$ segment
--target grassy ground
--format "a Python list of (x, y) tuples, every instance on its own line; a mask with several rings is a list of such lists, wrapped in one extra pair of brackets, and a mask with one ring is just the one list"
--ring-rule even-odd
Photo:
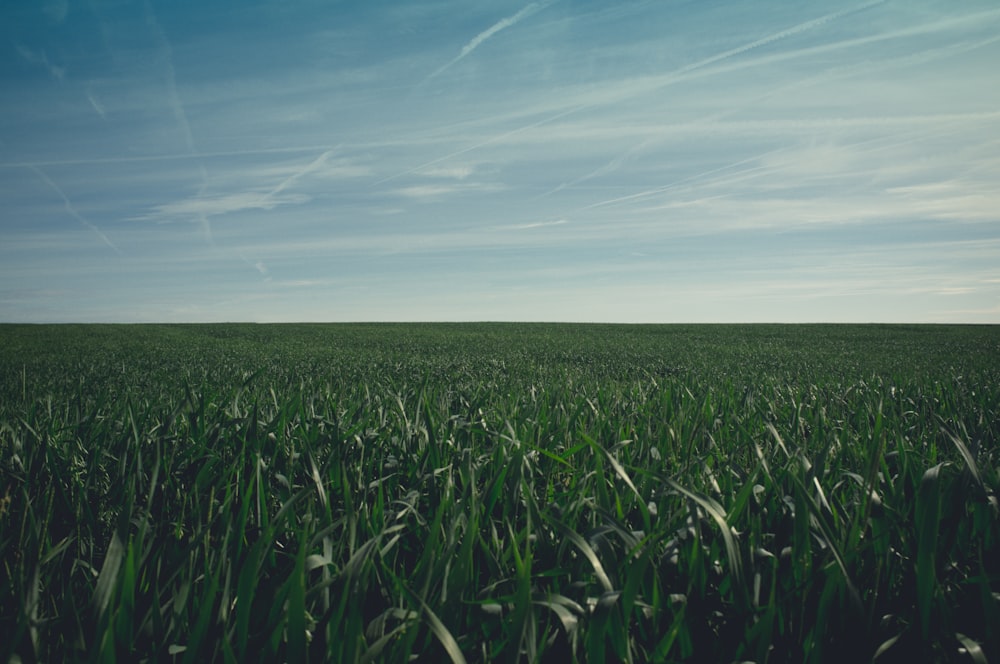
[(732, 661), (785, 662), (1000, 661), (1000, 449), (1000, 329), (993, 327), (815, 326), (652, 326), (459, 324), (411, 325), (0, 326), (0, 624), (2, 660), (379, 661)]

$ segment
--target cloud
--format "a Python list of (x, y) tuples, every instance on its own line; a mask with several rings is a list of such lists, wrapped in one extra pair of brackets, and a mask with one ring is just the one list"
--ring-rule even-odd
[[(988, 25), (1000, 16), (1000, 9), (926, 22), (868, 35), (764, 53), (745, 58), (737, 57), (782, 39), (817, 28), (846, 16), (885, 3), (876, 2), (824, 15), (662, 74), (626, 77), (596, 85), (562, 86), (558, 95), (548, 95), (521, 105), (515, 110), (489, 117), (477, 117), (469, 126), (488, 127), (535, 119), (492, 136), (474, 135), (462, 138), (456, 131), (455, 123), (448, 124), (446, 135), (453, 144), (456, 139), (468, 141), (467, 146), (386, 177), (377, 184), (419, 171), (482, 148), (520, 138), (522, 143), (607, 138), (621, 136), (679, 135), (692, 130), (710, 133), (720, 131), (808, 131), (875, 123), (877, 118), (842, 117), (825, 120), (747, 120), (743, 124), (719, 122), (723, 119), (767, 99), (805, 87), (821, 90), (823, 85), (847, 78), (874, 74), (891, 69), (916, 67), (937, 60), (943, 60), (996, 43), (1000, 38), (994, 34), (977, 41), (965, 41), (938, 48), (923, 48), (927, 35), (941, 35), (975, 26)], [(555, 123), (568, 116), (592, 109), (611, 108), (629, 99), (695, 80), (764, 67), (778, 67), (788, 62), (799, 63), (808, 58), (823, 58), (820, 73), (779, 85), (692, 123), (658, 123), (647, 126), (617, 121), (603, 126), (598, 117), (592, 117), (577, 124)], [(919, 39), (918, 51), (895, 57), (886, 57), (883, 51), (875, 57), (858, 58), (852, 52), (863, 47), (883, 48), (884, 42)], [(930, 114), (881, 119), (896, 123), (948, 120), (944, 116)], [(857, 61), (843, 66), (831, 66), (830, 53), (841, 53)], [(952, 114), (955, 120), (961, 115), (976, 121), (992, 114)]]
[(539, 3), (535, 2), (528, 5), (511, 16), (502, 19), (477, 35), (462, 48), (458, 55), (432, 73), (427, 80), (435, 78), (466, 57), (487, 40), (497, 33), (516, 24), (520, 21), (553, 3)]
[[(173, 64), (173, 53), (172, 48), (156, 17), (148, 0), (144, 4), (148, 23), (160, 47), (163, 57), (166, 75), (166, 81), (168, 102), (180, 128), (187, 148), (190, 154), (194, 156), (198, 155), (189, 121), (178, 91), (176, 83), (176, 74)], [(201, 198), (206, 194), (208, 187), (208, 180), (207, 171), (203, 162), (199, 159), (196, 176), (200, 182), (197, 198)], [(197, 216), (206, 240), (210, 245), (214, 243), (211, 224), (207, 215), (198, 212)]]
[[(955, 130), (966, 130), (978, 126), (986, 127), (1000, 119), (1000, 111), (977, 111), (961, 113), (946, 113), (839, 116), (805, 115), (776, 119), (755, 119), (724, 120), (717, 117), (710, 117), (700, 120), (626, 125), (612, 120), (606, 123), (598, 121), (562, 124), (548, 128), (543, 132), (534, 132), (526, 127), (502, 135), (506, 139), (518, 138), (522, 144), (539, 145), (554, 142), (597, 141), (641, 137), (689, 139), (693, 137), (743, 136), (758, 138), (767, 136), (800, 138), (808, 138), (834, 131), (912, 131), (916, 137), (922, 132), (941, 134)], [(400, 175), (419, 171), (423, 167), (416, 167)], [(475, 146), (480, 147), (500, 139), (496, 138)], [(467, 152), (476, 148), (470, 147), (461, 152)], [(441, 157), (436, 163), (448, 157)]]
[(298, 170), (286, 178), (277, 185), (264, 196), (265, 199), (270, 199), (292, 185), (301, 178), (321, 168), (333, 154), (333, 150), (327, 150), (320, 155), (314, 160), (302, 168)]
[[(300, 145), (269, 148), (256, 148), (236, 150), (227, 150), (200, 152), (193, 154), (188, 151), (147, 155), (102, 157), (86, 157), (63, 159), (52, 159), (12, 162), (0, 162), (0, 168), (26, 168), (32, 166), (44, 167), (55, 166), (127, 164), (134, 163), (152, 163), (170, 161), (208, 160), (232, 157), (243, 157), (314, 152), (326, 146)], [(372, 170), (363, 166), (346, 163), (336, 163), (334, 168), (325, 170), (333, 175), (349, 175), (353, 176), (370, 175)]]
[(931, 286), (933, 287), (911, 288), (905, 292), (916, 294), (928, 294), (944, 296), (953, 296), (970, 294), (975, 292), (976, 288), (961, 286), (957, 287)]
[[(564, 95), (555, 107), (546, 102), (546, 108), (516, 113), (521, 117), (535, 113), (550, 112), (559, 106), (563, 109), (525, 125), (512, 129), (379, 180), (376, 185), (416, 172), (459, 156), (531, 131), (587, 109), (619, 103), (629, 98), (650, 92), (700, 76), (716, 72), (712, 66), (767, 45), (814, 29), (831, 22), (885, 3), (888, 0), (874, 0), (854, 7), (825, 14), (815, 19), (809, 20), (681, 67), (668, 73), (650, 77), (641, 77), (611, 86), (604, 86), (595, 92), (592, 86), (583, 86), (581, 95)], [(492, 35), (550, 4), (533, 3), (514, 15), (502, 20), (470, 41), (458, 56), (428, 77), (433, 78), (464, 57)], [(785, 59), (793, 57), (785, 52), (774, 57)], [(756, 65), (752, 63), (739, 63), (738, 68)]]
[(832, 21), (860, 12), (885, 3), (888, 0), (874, 0), (858, 6), (830, 13), (808, 21), (797, 24), (787, 29), (773, 33), (762, 38), (693, 63), (677, 70), (675, 74), (681, 75), (694, 70), (703, 68), (720, 61), (726, 60), (777, 41), (814, 29)]
[(200, 192), (195, 197), (161, 205), (155, 206), (150, 213), (136, 218), (138, 220), (167, 220), (179, 217), (193, 217), (200, 220), (232, 213), (256, 209), (270, 210), (280, 205), (301, 203), (311, 200), (309, 196), (302, 194), (291, 194), (280, 197), (256, 192), (242, 192), (211, 196), (204, 195)]
[(497, 184), (481, 183), (463, 183), (461, 184), (437, 184), (415, 185), (396, 189), (394, 193), (399, 196), (420, 200), (433, 200), (457, 194), (476, 192), (500, 191), (503, 187)]
[(559, 220), (529, 223), (512, 225), (501, 227), (497, 230), (524, 230), (537, 228), (563, 225), (569, 223), (567, 219), (559, 219)]
[(31, 167), (31, 170), (37, 174), (63, 201), (65, 210), (85, 227), (94, 233), (101, 241), (120, 255), (122, 253), (119, 249), (99, 228), (84, 217), (73, 205), (62, 189), (40, 169), (36, 167)]
[(420, 172), (422, 176), (463, 180), (475, 173), (475, 168), (471, 166), (466, 165), (464, 166), (457, 166), (449, 168), (442, 168), (426, 169)]
[(620, 168), (633, 156), (644, 148), (650, 143), (651, 139), (632, 147), (598, 168), (569, 182), (565, 182), (537, 197), (543, 198), (559, 192), (565, 189), (573, 187), (589, 180), (607, 175), (616, 171)]
[(312, 288), (331, 285), (335, 282), (331, 280), (305, 279), (299, 279), (295, 280), (285, 280), (274, 282), (273, 283), (275, 287), (292, 289), (301, 288)]
[(107, 119), (106, 110), (100, 100), (96, 97), (92, 91), (87, 91), (87, 97), (89, 102), (94, 109), (102, 119)]
[(250, 259), (242, 252), (237, 251), (237, 254), (244, 263), (256, 270), (265, 282), (271, 282), (270, 272), (266, 264), (262, 260), (254, 261)]
[[(72, 4), (63, 29), (85, 40), (60, 48), (19, 35), (26, 52), (11, 51), (24, 73), (25, 93), (12, 98), (1, 173), (11, 220), (0, 247), (8, 280), (45, 278), (46, 284), (117, 293), (119, 316), (160, 318), (190, 299), (195, 317), (388, 316), (394, 288), (443, 304), (392, 315), (512, 317), (595, 316), (634, 319), (644, 296), (659, 304), (642, 314), (651, 320), (700, 318), (721, 302), (719, 318), (868, 317), (898, 295), (908, 313), (995, 305), (998, 245), (981, 243), (997, 236), (998, 94), (989, 85), (1000, 12), (979, 1), (960, 11), (857, 0), (822, 6), (634, 2), (604, 5), (523, 0), (456, 15), (453, 1), (421, 6), (422, 22), (388, 19), (383, 9), (353, 14), (342, 39), (325, 50), (316, 27), (343, 23), (338, 18), (282, 13), (282, 28), (299, 35), (293, 44), (266, 29), (276, 14), (262, 6), (233, 23), (230, 9), (195, 17), (205, 29), (174, 34), (188, 14), (150, 0), (155, 19), (138, 3), (114, 2), (115, 50), (79, 66), (62, 58), (99, 44), (98, 25)], [(79, 245), (108, 256), (98, 231), (104, 229), (128, 257), (87, 263)], [(68, 66), (75, 83), (57, 84), (46, 70), (48, 59)], [(231, 63), (218, 55), (236, 51), (256, 34), (252, 60)], [(456, 308), (451, 285), (487, 302), (468, 310)], [(97, 304), (66, 295), (72, 314), (92, 317)], [(552, 309), (531, 304), (535, 285), (565, 305)], [(338, 284), (371, 287), (354, 301)], [(53, 178), (73, 202), (37, 176), (31, 165)], [(900, 273), (865, 271), (865, 265), (908, 268)], [(39, 0), (33, 21), (52, 27)], [(965, 248), (943, 246), (942, 238), (975, 241)], [(423, 89), (418, 84), (436, 69), (442, 73)], [(569, 284), (569, 266), (579, 270), (580, 284)], [(267, 300), (237, 301), (238, 296), (262, 293)], [(622, 279), (612, 279), (608, 267), (621, 265)]]
[[(309, 193), (292, 191), (293, 187), (307, 176), (330, 178), (358, 177), (370, 174), (369, 169), (346, 160), (330, 161), (334, 150), (326, 150), (308, 163), (290, 168), (286, 165), (257, 167), (247, 166), (227, 171), (225, 175), (214, 178), (213, 189), (228, 190), (219, 193), (207, 194), (207, 183), (192, 197), (154, 206), (146, 213), (131, 217), (134, 221), (151, 221), (164, 222), (175, 221), (179, 218), (191, 218), (205, 225), (213, 217), (251, 210), (271, 210), (281, 206), (305, 204), (314, 198)], [(251, 188), (247, 189), (247, 183), (251, 183)]]
[(61, 81), (65, 78), (66, 71), (64, 67), (61, 67), (51, 63), (45, 51), (35, 52), (22, 45), (17, 45), (16, 49), (21, 57), (30, 64), (38, 65), (44, 67), (54, 79)]
[(992, 222), (997, 221), (997, 210), (1000, 210), (1000, 195), (993, 184), (980, 184), (959, 180), (952, 180), (925, 184), (887, 188), (886, 193), (903, 209), (916, 216), (969, 221)]
[(425, 162), (419, 165), (383, 178), (373, 184), (378, 185), (398, 178), (407, 175), (422, 171), (426, 168), (489, 145), (501, 142), (518, 134), (524, 133), (555, 121), (581, 109), (583, 105), (571, 108), (529, 124), (489, 138), (477, 143)]
[(723, 165), (674, 180), (668, 184), (626, 195), (600, 201), (584, 206), (580, 211), (635, 201), (668, 192), (682, 186), (701, 180), (706, 177), (726, 172), (748, 164), (753, 164), (775, 151), (769, 151), (751, 157), (730, 162)]

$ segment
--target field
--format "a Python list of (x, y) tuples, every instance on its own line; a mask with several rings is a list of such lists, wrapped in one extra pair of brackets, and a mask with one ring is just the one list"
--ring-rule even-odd
[(461, 662), (581, 661), (820, 662), (1000, 661), (1000, 449), (1000, 328), (955, 326), (632, 326), (516, 324), (234, 325), (185, 326), (0, 326), (0, 661), (208, 661)]

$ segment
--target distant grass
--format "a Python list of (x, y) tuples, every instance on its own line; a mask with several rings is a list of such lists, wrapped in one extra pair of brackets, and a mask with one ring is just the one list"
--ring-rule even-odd
[(980, 662), (1000, 659), (1000, 523), (997, 433), (1000, 429), (1000, 330), (990, 326), (641, 326), (508, 324), (360, 325), (0, 326), (0, 624), (2, 660), (352, 661), (535, 661)]

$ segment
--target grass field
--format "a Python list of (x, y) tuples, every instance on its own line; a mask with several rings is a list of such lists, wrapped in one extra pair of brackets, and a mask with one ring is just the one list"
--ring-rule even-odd
[(4, 661), (436, 661), (963, 662), (1000, 661), (1000, 449), (1000, 328), (925, 326), (637, 326), (510, 324), (360, 325), (0, 326), (0, 658)]

